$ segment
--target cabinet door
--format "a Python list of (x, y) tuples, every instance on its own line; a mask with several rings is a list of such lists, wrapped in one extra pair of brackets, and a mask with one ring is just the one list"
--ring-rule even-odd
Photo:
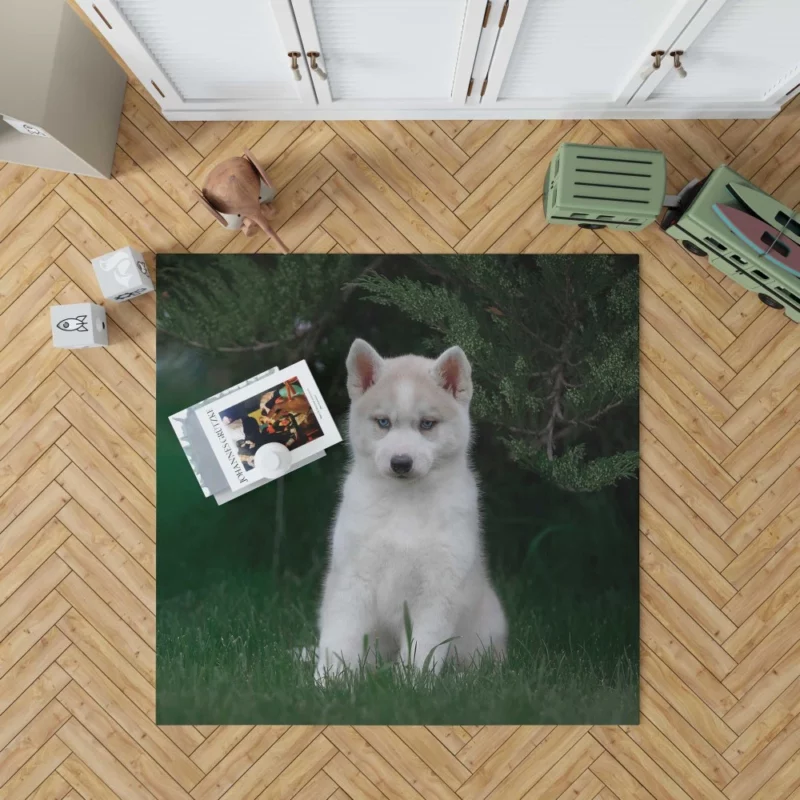
[(298, 66), (302, 80), (296, 80), (297, 72), (292, 70), (289, 52), (300, 52), (301, 47), (289, 0), (192, 0), (191, 4), (183, 0), (77, 0), (79, 4), (162, 107), (171, 110), (190, 110), (193, 106), (209, 110), (314, 107), (316, 102), (304, 61), (300, 59)]
[(562, 109), (567, 111), (572, 107), (624, 105), (641, 85), (641, 73), (652, 60), (649, 53), (660, 48), (660, 43), (674, 38), (696, 11), (702, 0), (634, 0), (604, 0), (600, 3), (581, 0), (510, 0), (487, 76), (481, 105)]
[(667, 68), (641, 88), (635, 99), (636, 103), (683, 106), (697, 104), (698, 110), (710, 103), (780, 103), (797, 89), (800, 81), (800, 0), (709, 0), (696, 19), (670, 46), (670, 50), (683, 50), (681, 61), (687, 75), (683, 79), (670, 63), (664, 63)]
[(317, 64), (327, 77), (314, 72), (312, 79), (320, 106), (371, 108), (443, 108), (464, 104), (487, 0), (292, 0), (293, 7), (306, 58), (310, 60), (309, 53), (319, 53)]

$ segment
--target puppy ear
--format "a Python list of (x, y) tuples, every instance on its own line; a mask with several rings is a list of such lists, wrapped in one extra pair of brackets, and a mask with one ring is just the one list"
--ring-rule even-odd
[(470, 402), (473, 391), (473, 386), (471, 378), (471, 366), (463, 350), (459, 346), (454, 346), (442, 353), (433, 365), (432, 372), (439, 385), (454, 397), (458, 401), (466, 404)]
[(346, 362), (348, 377), (347, 382), (350, 399), (354, 400), (362, 395), (376, 382), (383, 365), (383, 359), (372, 346), (362, 339), (356, 339), (351, 346)]

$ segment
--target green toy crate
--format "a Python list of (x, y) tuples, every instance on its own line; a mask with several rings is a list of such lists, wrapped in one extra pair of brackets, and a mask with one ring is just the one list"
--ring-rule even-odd
[(729, 167), (721, 166), (713, 171), (706, 179), (681, 196), (679, 208), (668, 210), (661, 222), (661, 228), (669, 235), (682, 243), (685, 249), (698, 256), (708, 256), (710, 263), (729, 277), (750, 291), (755, 291), (763, 302), (772, 307), (785, 309), (786, 316), (800, 323), (800, 278), (761, 257), (733, 232), (713, 210), (713, 204), (724, 204), (747, 211), (726, 186), (731, 183), (757, 188)]
[(544, 205), (547, 219), (549, 223), (574, 224), (586, 228), (610, 228), (624, 230), (640, 230), (656, 220), (664, 203), (666, 187), (666, 160), (662, 152), (657, 151), (573, 144), (562, 144), (548, 168), (544, 185)]

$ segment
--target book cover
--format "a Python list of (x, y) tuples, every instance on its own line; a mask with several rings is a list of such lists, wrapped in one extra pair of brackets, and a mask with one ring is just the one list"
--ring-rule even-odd
[(291, 471), (331, 446), (340, 442), (342, 438), (324, 401), (305, 361), (301, 361), (277, 372), (272, 372), (233, 391), (214, 398), (193, 410), (216, 462), (226, 481), (228, 490), (237, 493), (266, 482), (256, 467), (255, 454), (260, 447), (273, 441), (286, 446), (292, 457)]

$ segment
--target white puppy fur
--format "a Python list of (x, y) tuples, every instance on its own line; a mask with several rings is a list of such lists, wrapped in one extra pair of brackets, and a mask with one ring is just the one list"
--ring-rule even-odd
[[(495, 656), (504, 657), (508, 626), (503, 609), (489, 579), (481, 541), (477, 483), (468, 461), (471, 432), (469, 406), (472, 394), (471, 366), (461, 348), (451, 347), (436, 360), (410, 355), (385, 360), (364, 340), (355, 340), (347, 358), (348, 386), (351, 402), (348, 429), (352, 460), (335, 521), (320, 613), (320, 640), (317, 665), (318, 680), (356, 666), (365, 655), (365, 639), (372, 659), (379, 650), (382, 659), (398, 659), (422, 668), (429, 652), (434, 651), (428, 666), (438, 673), (448, 656), (467, 664), (490, 648)], [(412, 623), (413, 646), (409, 655), (404, 622), (405, 603)]]

